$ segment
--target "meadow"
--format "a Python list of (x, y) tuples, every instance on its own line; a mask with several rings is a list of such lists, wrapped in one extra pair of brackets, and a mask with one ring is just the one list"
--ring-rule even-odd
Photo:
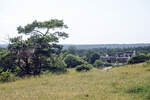
[(149, 100), (150, 98), (150, 91), (149, 93), (150, 88), (149, 83), (150, 83), (149, 78), (150, 80), (150, 65), (144, 64), (146, 63), (143, 63), (139, 64), (129, 65), (117, 67), (107, 70), (105, 70), (93, 69), (88, 72), (76, 72), (75, 69), (70, 69), (67, 73), (58, 75), (56, 74), (41, 75), (41, 76), (23, 78), (18, 80), (14, 82), (0, 83), (0, 100)]

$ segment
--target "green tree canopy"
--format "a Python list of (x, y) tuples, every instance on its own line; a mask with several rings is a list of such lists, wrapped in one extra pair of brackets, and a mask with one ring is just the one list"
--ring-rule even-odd
[[(18, 62), (16, 62), (21, 69), (22, 71), (21, 70), (22, 75), (27, 74), (39, 75), (40, 74), (42, 70), (49, 69), (53, 69), (49, 67), (57, 67), (55, 64), (56, 62), (50, 62), (53, 60), (49, 60), (55, 57), (51, 55), (55, 54), (58, 55), (61, 53), (62, 47), (63, 46), (56, 44), (58, 43), (60, 38), (64, 39), (68, 37), (68, 34), (62, 31), (64, 30), (61, 29), (65, 29), (69, 27), (68, 26), (64, 24), (63, 20), (51, 19), (52, 20), (40, 22), (42, 21), (36, 21), (36, 20), (31, 23), (24, 26), (21, 26), (17, 27), (18, 33), (19, 34), (29, 35), (30, 36), (27, 40), (23, 40), (21, 36), (10, 39), (10, 42), (9, 49), (12, 54), (10, 55), (16, 55), (17, 59), (15, 60)], [(52, 63), (54, 64), (50, 64), (50, 63)]]
[[(44, 36), (53, 34), (49, 32), (51, 28), (52, 30), (56, 29), (60, 28), (58, 29), (63, 28), (68, 28), (68, 26), (64, 24), (63, 20), (52, 19), (52, 20), (41, 22), (36, 20), (34, 21), (30, 24), (28, 24), (25, 26), (24, 27), (20, 26), (17, 28), (18, 32), (19, 33), (23, 33), (27, 35), (36, 34), (37, 34)], [(57, 34), (59, 36), (63, 36), (67, 37), (68, 35), (67, 34), (63, 32), (57, 32), (59, 31), (53, 33)], [(47, 30), (45, 32), (41, 32), (44, 30)]]
[(67, 65), (68, 68), (73, 68), (77, 66), (78, 65), (80, 65), (84, 63), (84, 62), (80, 57), (70, 54), (69, 54), (65, 57), (64, 61)]

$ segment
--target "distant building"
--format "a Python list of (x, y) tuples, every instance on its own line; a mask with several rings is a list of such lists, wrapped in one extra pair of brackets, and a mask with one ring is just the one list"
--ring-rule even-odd
[(102, 62), (116, 63), (118, 60), (118, 63), (125, 63), (132, 57), (130, 56), (136, 55), (136, 52), (134, 51), (132, 52), (120, 52), (109, 55), (104, 56), (100, 57), (100, 60), (104, 61)]

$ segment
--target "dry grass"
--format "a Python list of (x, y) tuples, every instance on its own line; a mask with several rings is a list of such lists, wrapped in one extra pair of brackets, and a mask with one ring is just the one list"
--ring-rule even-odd
[(45, 75), (38, 77), (34, 77), (22, 79), (15, 82), (4, 83), (0, 83), (0, 100), (142, 100), (144, 99), (138, 97), (138, 96), (125, 93), (124, 90), (136, 84), (143, 84), (149, 81), (150, 73), (150, 66), (144, 67), (143, 64), (138, 64), (136, 65), (123, 66), (121, 67), (115, 68), (105, 71), (94, 69), (88, 72), (80, 72), (82, 73), (77, 72), (76, 73), (74, 69), (69, 70), (69, 73), (60, 75)]

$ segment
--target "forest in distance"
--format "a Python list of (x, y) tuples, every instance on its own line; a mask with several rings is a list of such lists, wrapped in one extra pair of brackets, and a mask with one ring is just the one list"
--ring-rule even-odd
[[(101, 48), (123, 48), (138, 47), (143, 47), (150, 46), (150, 43), (137, 43), (133, 44), (60, 44), (63, 45), (63, 49), (67, 49), (68, 47), (73, 46), (77, 48), (78, 49), (86, 49)], [(0, 44), (0, 47), (5, 48), (9, 45), (7, 44)]]
[(100, 48), (124, 48), (137, 47), (141, 47), (150, 46), (150, 43), (138, 43), (134, 44), (62, 44), (64, 48), (65, 49), (66, 49), (71, 46), (73, 46), (77, 48), (78, 49), (87, 49)]

